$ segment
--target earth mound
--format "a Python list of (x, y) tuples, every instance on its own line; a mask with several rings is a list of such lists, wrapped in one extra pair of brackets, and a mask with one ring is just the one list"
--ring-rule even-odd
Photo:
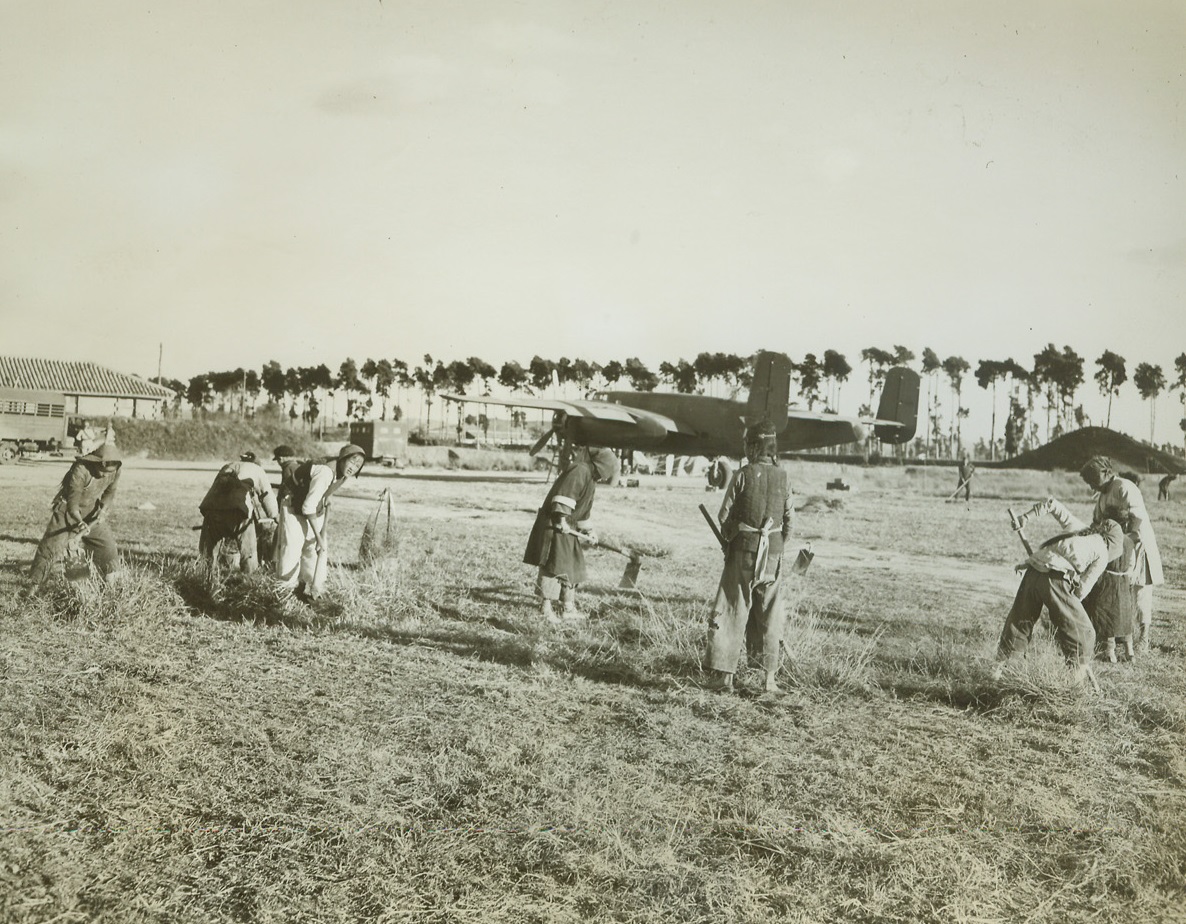
[(993, 467), (1008, 468), (1078, 471), (1087, 460), (1095, 455), (1108, 456), (1120, 470), (1130, 470), (1137, 473), (1186, 473), (1186, 461), (1180, 458), (1123, 434), (1104, 427), (1086, 427), (1059, 437), (1037, 449), (997, 463)]

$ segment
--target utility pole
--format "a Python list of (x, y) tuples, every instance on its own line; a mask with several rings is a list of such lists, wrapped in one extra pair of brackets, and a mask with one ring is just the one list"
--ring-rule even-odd
[(156, 380), (158, 385), (162, 385), (162, 370), (163, 348), (163, 342), (160, 342), (158, 352), (158, 370)]

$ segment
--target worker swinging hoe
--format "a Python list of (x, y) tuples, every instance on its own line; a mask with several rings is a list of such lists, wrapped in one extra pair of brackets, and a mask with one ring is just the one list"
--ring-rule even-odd
[(555, 436), (561, 442), (561, 458), (576, 445), (685, 456), (736, 457), (743, 445), (745, 429), (761, 419), (770, 420), (776, 429), (779, 453), (861, 442), (871, 426), (876, 437), (884, 443), (901, 444), (915, 437), (920, 383), (918, 372), (897, 366), (887, 372), (876, 418), (848, 417), (802, 410), (789, 404), (792, 363), (786, 354), (762, 351), (754, 357), (753, 383), (746, 401), (683, 394), (627, 391), (604, 391), (587, 400), (474, 397), (455, 394), (441, 394), (448, 401), (553, 410), (552, 425), (531, 448), (531, 455), (539, 454)]

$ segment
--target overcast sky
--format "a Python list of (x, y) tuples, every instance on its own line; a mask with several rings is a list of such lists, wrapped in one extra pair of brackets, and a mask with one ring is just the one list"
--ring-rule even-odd
[[(1026, 366), (1047, 342), (1073, 347), (1089, 363), (1081, 400), (1101, 423), (1105, 406), (1090, 377), (1104, 348), (1173, 373), (1173, 359), (1186, 350), (1186, 4), (1178, 0), (894, 0), (675, 0), (407, 2), (398, 0), (0, 1), (0, 353), (96, 361), (124, 371), (152, 376), (163, 343), (164, 375), (184, 379), (207, 370), (388, 358), (559, 358), (673, 360), (706, 351), (844, 352), (855, 368), (862, 348), (899, 345), (977, 360), (1013, 357)], [(1148, 413), (1129, 382), (1112, 421), (1147, 437)], [(1158, 440), (1179, 439), (1177, 396), (1160, 399)], [(852, 413), (863, 389), (855, 383), (844, 392)]]

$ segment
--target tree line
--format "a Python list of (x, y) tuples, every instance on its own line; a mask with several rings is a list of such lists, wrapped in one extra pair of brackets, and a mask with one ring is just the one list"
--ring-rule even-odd
[[(637, 357), (601, 364), (581, 359), (533, 357), (525, 366), (514, 360), (497, 367), (477, 357), (446, 362), (427, 354), (415, 366), (401, 359), (366, 359), (361, 365), (349, 357), (334, 372), (326, 365), (286, 368), (272, 359), (260, 368), (201, 373), (187, 381), (161, 380), (175, 392), (174, 413), (187, 401), (197, 415), (220, 412), (254, 416), (263, 397), (269, 410), (311, 429), (322, 421), (322, 407), (337, 393), (345, 394), (348, 419), (399, 419), (405, 415), (405, 396), (415, 394), (424, 428), (430, 429), (434, 403), (440, 392), (488, 397), (496, 384), (512, 396), (582, 397), (614, 387), (650, 392), (663, 386), (679, 393), (738, 397), (751, 385), (751, 356), (703, 352), (692, 360), (662, 361), (654, 372)], [(869, 397), (857, 414), (871, 416), (889, 368), (908, 367), (920, 371), (924, 384), (916, 449), (921, 453), (955, 455), (963, 448), (963, 425), (969, 414), (962, 397), (970, 373), (980, 388), (992, 391), (992, 416), (987, 451), (995, 457), (998, 447), (998, 405), (1002, 405), (1001, 450), (1009, 456), (1040, 445), (1044, 419), (1045, 441), (1091, 422), (1077, 398), (1085, 380), (1085, 359), (1070, 347), (1050, 344), (1034, 355), (1028, 368), (1012, 359), (979, 360), (975, 368), (961, 356), (942, 357), (928, 346), (918, 356), (905, 346), (863, 348), (859, 361), (865, 368)], [(838, 414), (841, 389), (855, 371), (842, 352), (827, 349), (820, 355), (808, 353), (791, 367), (795, 386), (808, 409)], [(1186, 402), (1186, 355), (1176, 357), (1171, 381), (1159, 365), (1141, 362), (1132, 370), (1131, 383), (1149, 404), (1151, 443), (1156, 420), (1156, 397), (1177, 388)], [(1095, 361), (1094, 382), (1108, 402), (1104, 426), (1110, 426), (1112, 402), (1130, 378), (1126, 358), (1106, 349)]]

